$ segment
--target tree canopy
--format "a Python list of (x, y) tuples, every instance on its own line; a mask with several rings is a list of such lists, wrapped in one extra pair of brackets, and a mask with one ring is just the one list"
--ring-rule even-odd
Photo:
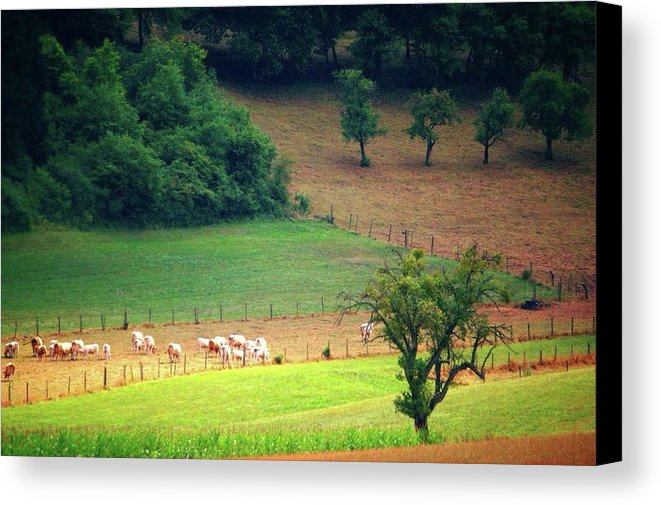
[(476, 130), (474, 139), (484, 146), (484, 151), (483, 164), (489, 163), (489, 149), (492, 145), (503, 137), (505, 130), (513, 125), (514, 104), (511, 102), (507, 91), (501, 88), (497, 88), (494, 92), (489, 100), (483, 104), (477, 117), (474, 122)]
[(540, 69), (529, 76), (524, 83), (520, 96), (523, 112), (522, 125), (529, 127), (533, 130), (542, 133), (546, 139), (546, 146), (545, 157), (549, 160), (553, 159), (552, 142), (562, 136), (569, 141), (583, 139), (589, 137), (592, 132), (591, 124), (587, 111), (587, 107), (589, 103), (589, 95), (586, 89), (573, 82), (564, 82), (559, 72), (544, 69)]

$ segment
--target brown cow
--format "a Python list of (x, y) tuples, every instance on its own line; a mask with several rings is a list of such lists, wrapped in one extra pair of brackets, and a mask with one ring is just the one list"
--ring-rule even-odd
[(3, 372), (3, 376), (5, 380), (9, 380), (15, 373), (15, 365), (11, 362), (10, 362), (4, 367)]
[(37, 349), (38, 347), (43, 345), (43, 341), (40, 337), (36, 336), (31, 339), (31, 343), (33, 352), (33, 356), (37, 356)]
[(43, 345), (39, 345), (34, 352), (37, 357), (41, 362), (47, 353), (47, 348)]

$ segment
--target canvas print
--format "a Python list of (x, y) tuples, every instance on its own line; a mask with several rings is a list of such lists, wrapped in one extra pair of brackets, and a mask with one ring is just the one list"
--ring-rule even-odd
[(594, 465), (597, 461), (596, 365), (599, 361), (597, 296), (597, 4), (593, 2), (522, 3), (516, 2), (305, 6), (32, 10), (4, 10), (2, 16), (2, 456), (28, 456), (295, 460), (566, 465)]

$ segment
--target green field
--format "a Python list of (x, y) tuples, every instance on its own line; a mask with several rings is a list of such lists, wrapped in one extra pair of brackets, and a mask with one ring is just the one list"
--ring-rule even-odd
[[(210, 372), (138, 384), (104, 392), (2, 410), (2, 454), (123, 457), (176, 457), (215, 458), (277, 453), (353, 449), (415, 444), (417, 440), (409, 419), (395, 412), (391, 399), (404, 387), (395, 377), (397, 366), (394, 356), (242, 369), (222, 373)], [(589, 431), (595, 430), (594, 367), (573, 370), (455, 387), (430, 418), (431, 442), (477, 439), (500, 436), (516, 437), (537, 434)]]
[[(362, 289), (376, 268), (389, 258), (395, 259), (387, 244), (335, 228), (319, 221), (258, 220), (186, 229), (134, 231), (86, 231), (46, 228), (29, 233), (2, 237), (2, 334), (14, 333), (14, 323), (18, 322), (18, 333), (34, 334), (37, 317), (42, 331), (56, 329), (59, 315), (63, 331), (78, 329), (82, 314), (84, 327), (100, 327), (100, 313), (104, 314), (106, 326), (117, 326), (122, 323), (125, 308), (132, 323), (148, 321), (150, 311), (153, 322), (170, 322), (174, 309), (176, 321), (192, 321), (197, 307), (200, 319), (218, 319), (222, 308), (224, 319), (244, 318), (246, 308), (249, 317), (269, 316), (271, 303), (275, 314), (296, 314), (297, 306), (301, 314), (321, 312), (321, 297), (325, 299), (325, 311), (337, 309), (337, 294), (342, 291)], [(519, 279), (499, 273), (503, 280), (511, 282), (515, 301), (531, 297), (530, 287)], [(433, 259), (434, 263), (454, 264), (451, 260)], [(538, 296), (550, 293), (538, 291)]]

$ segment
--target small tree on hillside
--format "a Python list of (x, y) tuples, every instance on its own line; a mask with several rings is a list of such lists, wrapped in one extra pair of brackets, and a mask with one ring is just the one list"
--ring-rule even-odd
[(511, 102), (507, 93), (504, 89), (498, 88), (494, 92), (490, 100), (482, 105), (480, 112), (474, 123), (476, 128), (475, 139), (484, 146), (484, 154), (483, 163), (488, 165), (489, 157), (489, 147), (502, 138), (505, 129), (511, 127), (513, 123), (514, 106)]
[(542, 133), (546, 139), (546, 147), (545, 158), (549, 160), (553, 159), (552, 142), (562, 136), (568, 141), (585, 139), (591, 135), (592, 131), (590, 120), (586, 109), (589, 102), (588, 92), (578, 84), (571, 82), (564, 82), (561, 75), (557, 72), (541, 69), (531, 74), (524, 83), (520, 98), (523, 110), (522, 126), (527, 126), (534, 130)]
[(341, 113), (341, 126), (343, 138), (347, 141), (353, 140), (359, 142), (361, 155), (360, 166), (368, 167), (370, 162), (365, 153), (365, 145), (373, 138), (386, 133), (386, 129), (378, 126), (379, 116), (373, 109), (369, 96), (375, 89), (375, 83), (364, 77), (360, 70), (352, 69), (345, 69), (334, 74), (337, 81), (341, 87), (344, 108)]
[[(485, 376), (484, 367), (495, 345), (509, 338), (501, 326), (489, 326), (485, 316), (477, 313), (477, 304), (484, 301), (495, 301), (499, 296), (507, 301), (507, 292), (495, 284), (493, 273), (487, 270), (491, 262), (500, 263), (500, 256), (480, 255), (474, 245), (465, 251), (458, 266), (450, 270), (430, 271), (425, 264), (423, 250), (416, 249), (399, 258), (398, 264), (393, 267), (386, 266), (379, 269), (364, 291), (356, 295), (342, 293), (346, 304), (341, 314), (355, 310), (368, 309), (371, 313), (371, 320), (383, 330), (372, 339), (383, 339), (400, 351), (398, 363), (402, 370), (399, 378), (406, 381), (408, 389), (396, 398), (395, 406), (398, 411), (413, 419), (415, 429), (424, 440), (428, 434), (428, 418), (436, 406), (443, 401), (458, 374), (468, 369), (484, 381)], [(486, 347), (480, 357), (477, 352)]]
[(432, 150), (438, 139), (439, 135), (435, 128), (442, 125), (455, 123), (459, 121), (457, 108), (448, 91), (444, 90), (440, 91), (435, 88), (427, 93), (417, 93), (412, 96), (408, 103), (410, 112), (413, 117), (413, 122), (406, 131), (412, 139), (418, 137), (425, 141), (427, 146), (424, 166), (431, 166), (430, 158)]

